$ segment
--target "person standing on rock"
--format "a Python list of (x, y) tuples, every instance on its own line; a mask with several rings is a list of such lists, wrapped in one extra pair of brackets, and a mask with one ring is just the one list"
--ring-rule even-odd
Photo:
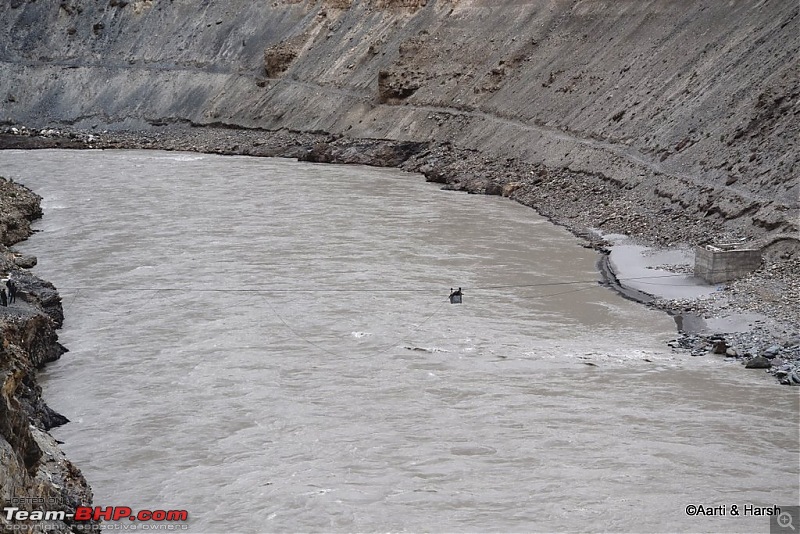
[(0, 305), (4, 307), (8, 305), (6, 294), (6, 288), (4, 287), (0, 287)]
[(8, 290), (8, 304), (12, 304), (16, 301), (17, 288), (15, 284), (11, 278), (6, 281), (6, 285)]

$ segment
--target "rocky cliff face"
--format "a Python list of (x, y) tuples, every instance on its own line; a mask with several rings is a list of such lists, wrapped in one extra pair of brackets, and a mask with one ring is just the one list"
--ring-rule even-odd
[(9, 246), (26, 238), (31, 234), (30, 223), (40, 217), (42, 213), (39, 202), (42, 198), (26, 188), (0, 178), (0, 219), (0, 245)]
[(800, 7), (795, 1), (679, 2), (664, 0), (279, 0), (275, 2), (162, 0), (33, 2), (18, 0), (0, 4), (0, 120), (39, 126), (69, 123), (84, 127), (142, 128), (175, 123), (345, 134), (349, 137), (444, 143), (499, 159), (540, 166), (558, 174), (599, 176), (635, 205), (623, 216), (636, 218), (662, 212), (667, 225), (673, 211), (691, 214), (689, 223), (754, 236), (795, 235), (798, 229), (798, 146), (800, 99)]
[[(60, 300), (53, 286), (36, 278), (20, 268), (20, 264), (30, 264), (30, 259), (15, 254), (5, 247), (30, 235), (30, 228), (23, 230), (30, 220), (41, 214), (38, 197), (23, 187), (0, 178), (0, 263), (0, 273), (12, 273), (20, 291), (13, 306), (0, 308), (0, 508), (12, 507), (30, 511), (36, 510), (74, 512), (77, 507), (91, 504), (92, 494), (80, 471), (63, 455), (54, 439), (47, 432), (50, 428), (65, 423), (67, 419), (50, 409), (41, 398), (41, 389), (36, 380), (36, 369), (59, 358), (66, 350), (57, 342), (56, 328), (60, 327), (62, 319)], [(9, 522), (4, 512), (0, 520), (3, 531), (30, 532), (72, 532), (72, 521), (51, 521)]]

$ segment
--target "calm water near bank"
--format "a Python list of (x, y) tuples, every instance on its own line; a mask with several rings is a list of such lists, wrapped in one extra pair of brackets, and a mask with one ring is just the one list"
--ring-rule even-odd
[[(686, 505), (798, 504), (798, 388), (781, 387), (761, 371), (745, 371), (741, 365), (669, 352), (664, 342), (675, 335), (673, 319), (622, 298), (597, 284), (596, 255), (566, 232), (507, 199), (444, 192), (415, 175), (371, 168), (313, 165), (284, 160), (146, 151), (0, 151), (0, 174), (23, 183), (44, 197), (40, 232), (17, 248), (40, 258), (35, 272), (60, 288), (67, 319), (60, 338), (71, 351), (41, 374), (47, 402), (73, 421), (53, 432), (93, 486), (96, 505), (189, 510), (191, 532), (384, 531), (687, 531), (768, 532), (767, 517), (689, 517)], [(451, 287), (464, 287), (464, 305), (450, 305), (446, 298)]]

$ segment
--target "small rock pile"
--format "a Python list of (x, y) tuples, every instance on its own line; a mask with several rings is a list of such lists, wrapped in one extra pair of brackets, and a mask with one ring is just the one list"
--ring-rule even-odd
[(6, 136), (2, 143), (3, 148), (30, 148), (34, 146), (38, 148), (93, 148), (102, 140), (98, 134), (78, 130), (70, 131), (56, 128), (35, 129), (20, 125), (14, 126), (0, 127), (0, 136)]
[(770, 334), (759, 329), (746, 332), (727, 334), (689, 334), (683, 333), (677, 338), (667, 343), (673, 349), (690, 351), (692, 356), (718, 355), (728, 359), (739, 360), (747, 369), (766, 369), (784, 385), (800, 386), (800, 337), (793, 337), (785, 339), (782, 344), (776, 344)]

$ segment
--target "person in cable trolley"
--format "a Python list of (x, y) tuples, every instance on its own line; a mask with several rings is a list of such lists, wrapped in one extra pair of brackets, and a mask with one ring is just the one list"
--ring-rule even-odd
[(451, 287), (451, 292), (449, 296), (450, 303), (453, 304), (461, 304), (462, 302), (462, 290), (460, 286), (457, 291), (456, 289), (455, 292)]

